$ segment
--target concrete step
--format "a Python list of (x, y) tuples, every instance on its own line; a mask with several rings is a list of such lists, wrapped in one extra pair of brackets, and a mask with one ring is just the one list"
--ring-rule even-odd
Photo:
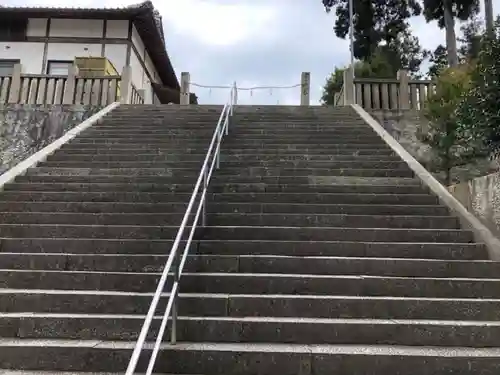
[[(409, 205), (371, 205), (341, 204), (333, 205), (273, 203), (266, 204), (252, 203), (212, 203), (207, 206), (208, 212), (212, 214), (229, 213), (240, 214), (301, 213), (305, 215), (337, 214), (350, 215), (380, 215), (433, 216), (446, 216), (450, 213), (446, 207), (434, 205), (421, 206)], [(127, 203), (91, 202), (18, 202), (0, 201), (0, 213), (17, 212), (25, 214), (50, 212), (55, 213), (107, 213), (158, 214), (185, 213), (187, 204), (178, 202), (164, 203), (141, 203), (131, 202)]]
[[(70, 154), (58, 152), (46, 158), (49, 161), (68, 161), (70, 160), (74, 162), (80, 161), (93, 162), (106, 162), (110, 161), (112, 162), (119, 161), (123, 162), (130, 161), (141, 161), (156, 162), (160, 161), (169, 162), (180, 162), (178, 161), (188, 162), (192, 161), (201, 163), (204, 161), (206, 154), (187, 154), (183, 155), (182, 153), (177, 154), (173, 153), (150, 153), (126, 155), (127, 154)], [(387, 158), (386, 160), (390, 161), (391, 159)]]
[[(309, 125), (304, 127), (285, 127), (281, 126), (273, 127), (268, 126), (262, 127), (235, 126), (234, 128), (230, 126), (230, 131), (231, 137), (236, 137), (247, 136), (251, 138), (254, 136), (269, 136), (271, 137), (279, 135), (294, 136), (300, 137), (309, 135), (324, 134), (330, 136), (368, 136), (373, 137), (378, 135), (369, 127), (364, 126), (362, 127), (351, 126), (341, 127), (334, 127), (327, 125)], [(216, 127), (215, 124), (211, 127), (202, 125), (194, 126), (188, 124), (176, 126), (167, 126), (159, 124), (153, 124), (149, 125), (143, 124), (139, 126), (132, 125), (128, 126), (123, 124), (119, 125), (115, 124), (111, 125), (94, 125), (83, 134), (99, 134), (99, 136), (111, 136), (120, 135), (127, 136), (142, 135), (146, 136), (159, 134), (170, 135), (178, 134), (179, 135), (189, 134), (198, 135), (213, 135)]]
[[(107, 182), (88, 183), (82, 182), (64, 182), (52, 183), (48, 182), (40, 183), (13, 183), (9, 184), (4, 187), (4, 191), (58, 192), (107, 192), (122, 192), (126, 191), (131, 192), (174, 192), (191, 193), (193, 192), (196, 180), (191, 178), (192, 183), (178, 184), (174, 184), (134, 183), (132, 180), (128, 185), (124, 182), (119, 183)], [(179, 179), (171, 178), (172, 183)], [(186, 179), (184, 177), (181, 182)], [(1, 192), (0, 197), (2, 197)]]
[[(421, 186), (417, 186), (408, 184), (396, 185), (369, 185), (365, 184), (359, 185), (352, 184), (332, 185), (318, 183), (317, 185), (313, 183), (309, 184), (307, 180), (302, 182), (300, 178), (296, 178), (296, 184), (290, 184), (283, 178), (278, 179), (278, 182), (285, 180), (284, 183), (272, 184), (267, 184), (266, 182), (254, 183), (234, 182), (216, 176), (210, 185), (210, 191), (216, 193), (297, 193), (351, 193), (390, 194), (423, 194), (427, 193), (427, 189)], [(367, 178), (367, 182), (372, 180)]]
[[(411, 297), (444, 298), (471, 298), (500, 299), (500, 279), (458, 278), (421, 278), (356, 275), (273, 274), (251, 273), (191, 273), (185, 272), (182, 277), (181, 293), (207, 293), (250, 294), (254, 295), (267, 294), (333, 295)], [(36, 285), (38, 289), (91, 290), (100, 290), (145, 293), (154, 291), (161, 275), (160, 273), (106, 272), (74, 271), (19, 270), (0, 270), (0, 287), (8, 289), (27, 289)]]
[[(199, 242), (197, 252), (201, 254), (236, 255), (252, 254), (257, 255), (301, 256), (305, 257), (314, 256), (330, 256), (376, 258), (382, 257), (387, 258), (420, 259), (470, 260), (490, 259), (484, 244), (470, 243), (406, 242), (372, 242), (355, 240), (351, 241), (333, 241), (297, 240), (211, 240), (205, 238)], [(127, 243), (127, 250), (132, 247), (132, 243)], [(75, 247), (76, 243), (71, 245)]]
[(375, 133), (362, 135), (354, 133), (353, 134), (345, 133), (319, 132), (309, 132), (302, 134), (288, 134), (286, 131), (282, 134), (261, 135), (255, 134), (245, 134), (241, 135), (235, 132), (230, 134), (226, 139), (229, 144), (242, 142), (249, 143), (278, 143), (282, 142), (292, 144), (322, 143), (327, 144), (344, 142), (350, 144), (383, 144), (383, 140)]
[[(237, 143), (235, 142), (227, 142), (222, 146), (222, 150), (231, 148), (231, 151), (241, 153), (241, 150), (251, 150), (254, 152), (259, 153), (265, 149), (271, 150), (272, 153), (276, 153), (282, 150), (291, 151), (298, 150), (304, 153), (314, 152), (319, 153), (327, 152), (331, 154), (348, 151), (352, 154), (362, 151), (373, 150), (390, 152), (392, 155), (393, 151), (385, 144), (362, 144), (336, 143), (299, 143), (279, 142), (263, 144), (263, 143), (254, 144), (242, 142)], [(141, 150), (167, 150), (170, 152), (176, 152), (180, 150), (185, 150), (196, 149), (194, 150), (208, 149), (210, 142), (200, 141), (188, 141), (184, 143), (162, 142), (151, 142), (147, 143), (141, 142), (119, 142), (97, 143), (83, 141), (67, 143), (60, 150), (66, 150), (71, 148), (88, 149), (101, 149), (114, 150), (118, 149)]]
[[(72, 213), (76, 214), (81, 213), (89, 213), (93, 214), (106, 213), (115, 213), (146, 214), (153, 213), (166, 215), (174, 213), (184, 214), (186, 211), (187, 203), (174, 202), (168, 203), (140, 203), (132, 202), (128, 203), (124, 202), (59, 202), (36, 202), (0, 201), (0, 211), (4, 212), (20, 212), (24, 214), (37, 213)], [(228, 211), (231, 207), (227, 207)]]
[[(88, 271), (111, 272), (162, 272), (167, 261), (168, 255), (132, 254), (101, 254), (97, 253), (79, 254), (57, 253), (12, 253), (0, 252), (0, 258), (3, 269), (19, 270), (28, 269), (42, 271)], [(199, 255), (188, 255), (188, 261), (184, 271), (191, 272), (205, 271), (226, 272), (237, 272), (239, 267), (238, 263), (241, 258), (237, 256)], [(164, 254), (170, 253), (170, 248), (164, 247)]]
[(156, 155), (162, 154), (193, 155), (191, 154), (199, 155), (201, 154), (205, 156), (208, 150), (209, 143), (202, 147), (194, 147), (189, 146), (184, 148), (180, 148), (175, 146), (155, 147), (157, 146), (145, 147), (138, 146), (139, 148), (131, 146), (127, 148), (119, 145), (114, 145), (107, 147), (100, 147), (100, 145), (86, 145), (90, 147), (82, 147), (69, 144), (64, 144), (56, 153), (56, 155), (66, 155), (70, 158), (72, 155), (87, 154), (93, 154), (97, 156), (102, 155), (109, 155), (124, 154), (131, 155), (149, 153)]
[(177, 147), (190, 146), (198, 146), (209, 145), (211, 141), (211, 137), (201, 138), (187, 137), (183, 139), (178, 137), (161, 138), (139, 139), (135, 137), (127, 138), (119, 138), (115, 137), (103, 138), (87, 138), (79, 136), (70, 141), (68, 144), (77, 145), (88, 145), (101, 146), (119, 145), (124, 146), (137, 144), (143, 147), (146, 146), (168, 146), (177, 145)]
[[(300, 274), (304, 272), (316, 275), (353, 275), (411, 277), (495, 279), (499, 275), (500, 263), (482, 260), (438, 260), (391, 258), (342, 257), (316, 256), (305, 257), (299, 256), (261, 255), (196, 255), (188, 255), (185, 272), (193, 272), (283, 274)], [(15, 253), (0, 252), (0, 263), (4, 269), (20, 270), (24, 269), (56, 271), (141, 272), (161, 272), (169, 255), (131, 254), (101, 254), (89, 248), (87, 254), (59, 253), (33, 253), (29, 252)], [(170, 249), (166, 248), (164, 253), (168, 254)], [(192, 250), (196, 254), (196, 246)]]
[[(318, 256), (378, 258), (410, 258), (457, 260), (488, 260), (488, 254), (483, 244), (470, 243), (446, 243), (418, 242), (414, 243), (402, 242), (377, 242), (349, 241), (319, 241), (311, 240), (297, 241), (275, 240), (212, 240), (204, 239), (200, 241), (194, 241), (191, 250), (192, 254), (196, 253), (214, 255), (256, 255), (279, 256), (299, 256), (303, 257)], [(79, 238), (5, 238), (0, 238), (0, 252), (11, 253), (63, 253), (86, 254), (92, 253), (107, 254), (166, 254), (173, 246), (173, 239), (156, 240)]]
[[(396, 169), (407, 168), (407, 164), (402, 161), (360, 161), (356, 160), (348, 161), (253, 161), (244, 162), (237, 160), (233, 161), (226, 161), (221, 164), (221, 168), (245, 169), (250, 168), (282, 168), (289, 169), (293, 168), (308, 169), (316, 168), (321, 169), (378, 169)], [(81, 161), (69, 159), (65, 160), (48, 160), (41, 165), (45, 167), (82, 168), (143, 168), (158, 167), (187, 168), (200, 170), (202, 165), (203, 160), (199, 161), (165, 161), (161, 160), (125, 161)]]
[[(284, 318), (260, 317), (238, 318), (232, 317), (178, 317), (177, 338), (182, 342), (260, 343), (313, 344), (376, 345), (395, 345), (449, 347), (458, 347), (463, 346), (480, 348), (500, 346), (500, 322), (404, 320)], [(3, 324), (0, 328), (0, 336), (5, 338), (38, 339), (118, 340), (137, 340), (144, 319), (144, 315), (56, 314), (43, 314), (9, 313), (0, 315), (0, 320)], [(156, 339), (162, 318), (158, 316), (153, 321), (152, 327), (148, 340)]]
[[(301, 318), (397, 319), (458, 320), (495, 321), (500, 320), (500, 299), (454, 299), (394, 297), (300, 295), (268, 295), (190, 294), (180, 293), (179, 314), (186, 316), (214, 316), (248, 317), (255, 316)], [(92, 314), (146, 314), (152, 299), (153, 293), (132, 293), (105, 291), (84, 291), (9, 289), (0, 289), (0, 300), (4, 312), (9, 313), (35, 312), (41, 313)], [(169, 294), (165, 293), (160, 301), (157, 313), (163, 313)]]
[(147, 128), (143, 126), (139, 128), (132, 126), (115, 126), (117, 125), (106, 126), (100, 125), (94, 126), (82, 133), (81, 136), (85, 137), (94, 136), (90, 138), (109, 137), (122, 137), (131, 138), (136, 136), (150, 138), (157, 136), (177, 136), (185, 138), (190, 136), (197, 137), (208, 137), (213, 136), (216, 127), (211, 128), (209, 127), (195, 127), (197, 128), (189, 127), (185, 128), (181, 126), (175, 127), (169, 127), (154, 125)]
[[(269, 203), (265, 204), (259, 203), (220, 203), (210, 202), (207, 206), (208, 212), (215, 214), (223, 213), (244, 214), (264, 214), (277, 213), (296, 214), (300, 213), (303, 215), (339, 214), (348, 215), (383, 215), (432, 216), (445, 216), (449, 218), (449, 211), (445, 206), (431, 205), (424, 206), (412, 205), (390, 205), (336, 204), (304, 204), (282, 203)], [(0, 209), (3, 208), (0, 201)]]
[[(57, 151), (56, 155), (73, 155), (84, 154), (107, 155), (131, 155), (131, 151), (134, 155), (147, 153), (154, 154), (175, 154), (182, 155), (201, 154), (206, 155), (209, 144), (204, 147), (195, 148), (191, 147), (180, 148), (176, 147), (159, 147), (135, 145), (126, 147), (118, 145), (111, 147), (98, 147), (101, 145), (81, 145), (65, 144)], [(372, 156), (394, 156), (394, 152), (390, 149), (345, 149), (317, 148), (307, 147), (299, 149), (294, 145), (293, 148), (290, 146), (267, 149), (261, 149), (257, 150), (251, 148), (241, 149), (222, 147), (222, 155), (228, 155), (229, 158), (233, 155), (249, 154), (266, 156), (267, 155), (298, 155), (302, 156), (306, 154), (323, 155), (328, 157), (343, 156), (355, 156), (359, 155)]]
[(48, 175), (71, 176), (111, 175), (128, 176), (132, 177), (139, 176), (154, 176), (179, 177), (198, 176), (201, 169), (181, 168), (156, 167), (138, 168), (98, 168), (89, 167), (87, 163), (87, 167), (75, 168), (70, 167), (66, 168), (62, 167), (40, 167), (29, 169), (26, 174), (29, 175)]
[(157, 203), (176, 202), (187, 203), (191, 197), (192, 192), (181, 193), (171, 192), (172, 193), (164, 192), (160, 193), (136, 192), (72, 192), (68, 191), (64, 192), (24, 191), (5, 191), (0, 194), (0, 198), (4, 201), (50, 202), (115, 202), (119, 203), (124, 202)]
[(215, 202), (240, 203), (260, 202), (261, 203), (286, 203), (323, 204), (387, 204), (410, 205), (432, 205), (439, 204), (438, 198), (429, 194), (386, 194), (352, 193), (286, 193), (220, 193), (214, 194), (211, 201)]
[(389, 161), (371, 160), (370, 161), (364, 160), (336, 161), (313, 161), (309, 160), (305, 161), (283, 161), (279, 160), (273, 161), (251, 161), (231, 160), (227, 160), (221, 162), (221, 168), (233, 168), (237, 167), (244, 168), (254, 168), (258, 167), (273, 168), (312, 168), (351, 169), (392, 169), (407, 168), (407, 164), (400, 160)]
[(267, 148), (275, 149), (278, 148), (287, 147), (291, 149), (298, 148), (302, 149), (306, 148), (325, 149), (331, 150), (340, 149), (349, 149), (353, 150), (364, 149), (386, 149), (389, 147), (382, 140), (357, 142), (344, 141), (341, 139), (336, 138), (328, 139), (306, 140), (298, 139), (294, 141), (283, 140), (277, 137), (275, 139), (259, 140), (254, 140), (245, 138), (233, 139), (226, 139), (224, 146), (231, 149), (248, 148), (254, 149)]
[[(250, 168), (226, 167), (218, 170), (218, 176), (235, 176), (233, 177), (247, 176), (251, 177), (256, 176), (339, 176), (394, 177), (413, 177), (413, 171), (407, 167), (388, 169), (345, 169), (311, 168), (249, 167)], [(196, 168), (156, 167), (133, 168), (121, 167), (114, 168), (90, 167), (88, 163), (83, 163), (87, 167), (47, 167), (43, 166), (27, 170), (27, 175), (45, 175), (84, 176), (99, 175), (140, 176), (156, 176), (177, 177), (198, 176), (201, 170)]]
[(220, 176), (228, 176), (226, 175), (241, 176), (345, 176), (388, 177), (413, 177), (413, 172), (408, 166), (402, 166), (398, 168), (373, 169), (369, 168), (339, 168), (335, 169), (325, 168), (306, 168), (266, 167), (222, 167), (216, 172)]
[[(434, 242), (467, 243), (473, 242), (473, 233), (465, 230), (447, 229), (384, 229), (352, 228), (345, 227), (337, 228), (328, 227), (314, 228), (286, 227), (261, 227), (249, 226), (245, 227), (231, 226), (226, 227), (207, 227), (203, 232), (203, 239), (214, 240), (271, 240), (304, 241), (312, 240), (319, 241), (340, 241), (383, 242)], [(0, 225), (0, 234), (2, 229)]]
[[(311, 154), (256, 154), (249, 153), (245, 154), (238, 154), (230, 153), (230, 150), (223, 149), (221, 156), (221, 162), (240, 161), (244, 162), (261, 161), (270, 161), (274, 162), (283, 161), (302, 161), (306, 162), (311, 161), (369, 161), (373, 161), (373, 155), (333, 155), (325, 154), (321, 155)], [(380, 155), (375, 159), (380, 162), (391, 161), (401, 161), (401, 157), (394, 155)]]
[(24, 225), (8, 224), (0, 224), (0, 237), (21, 238), (85, 238), (90, 239), (94, 238), (111, 239), (173, 239), (177, 233), (179, 224), (172, 226), (119, 225), (85, 225), (63, 224), (28, 224)]
[[(154, 160), (146, 161), (94, 161), (90, 162), (86, 161), (76, 161), (69, 159), (64, 161), (58, 160), (57, 161), (49, 160), (44, 162), (39, 166), (46, 168), (101, 168), (105, 169), (118, 168), (180, 168), (192, 169), (199, 172), (202, 166), (203, 160), (199, 161), (152, 161)], [(396, 164), (396, 162), (392, 165), (403, 165), (403, 163)]]
[[(290, 213), (211, 213), (207, 215), (207, 224), (214, 226), (255, 226), (260, 227), (264, 226), (277, 227), (339, 227), (362, 228), (384, 228), (459, 229), (460, 227), (458, 219), (450, 216), (396, 215), (368, 215), (300, 213), (300, 208), (298, 212)], [(142, 223), (146, 224), (153, 223), (157, 225), (174, 223), (182, 220), (180, 214), (176, 219), (175, 214), (170, 214), (168, 218), (164, 218), (159, 215), (153, 218), (153, 214), (147, 215), (139, 214), (134, 217), (128, 214), (120, 214), (114, 215), (96, 214), (87, 218), (82, 214), (81, 222), (73, 216), (63, 213), (58, 216), (54, 214), (4, 214), (0, 213), (0, 220), (4, 217), (4, 222), (17, 223), (16, 219), (22, 223), (51, 222), (63, 223), (67, 217), (68, 222), (89, 223), (93, 222), (98, 223), (135, 224)]]
[[(20, 225), (31, 224), (59, 224), (90, 225), (101, 226), (112, 225), (157, 226), (164, 225), (171, 226), (180, 225), (185, 214), (185, 210), (178, 210), (178, 212), (158, 213), (95, 213), (73, 212), (0, 212), (0, 222), (7, 224), (16, 224)], [(452, 223), (445, 223), (441, 227), (452, 227)], [(432, 218), (429, 225), (433, 223)], [(211, 221), (220, 221), (214, 219)]]
[[(304, 192), (333, 193), (338, 192), (355, 193), (368, 193), (403, 194), (410, 193), (417, 194), (427, 193), (428, 189), (419, 184), (418, 180), (411, 178), (389, 178), (346, 176), (293, 176), (259, 177), (220, 176), (214, 175), (210, 182), (210, 191), (215, 192)], [(93, 184), (100, 189), (112, 189), (111, 185), (117, 184), (120, 189), (128, 190), (133, 189), (160, 189), (164, 191), (180, 191), (184, 190), (192, 192), (198, 176), (182, 177), (148, 176), (93, 175), (73, 176), (43, 175), (18, 176), (14, 182), (4, 186), (9, 191), (20, 189), (34, 190), (39, 189), (51, 189), (50, 184), (58, 184), (69, 189), (80, 184), (82, 189), (91, 188)], [(132, 185), (127, 188), (125, 185)]]
[[(298, 344), (200, 343), (185, 343), (172, 346), (166, 342), (161, 348), (156, 364), (156, 371), (182, 374), (195, 373), (202, 368), (205, 375), (213, 375), (226, 373), (229, 367), (234, 374), (296, 375), (299, 368), (301, 375), (324, 375), (342, 371), (347, 368), (354, 373), (376, 375), (391, 373), (406, 373), (408, 368), (419, 368), (419, 375), (443, 375), (451, 373), (477, 375), (496, 375), (500, 369), (500, 348), (475, 348), (423, 347), (368, 345), (302, 345)], [(58, 340), (2, 339), (0, 343), (0, 361), (5, 367), (27, 370), (36, 370), (124, 372), (134, 346), (134, 342), (124, 342), (85, 340)]]
[[(409, 205), (435, 205), (439, 203), (437, 197), (427, 194), (383, 194), (329, 193), (287, 193), (218, 193), (213, 195), (211, 202), (244, 203), (260, 202), (265, 203), (320, 204), (386, 204)], [(148, 192), (106, 191), (102, 192), (92, 191), (85, 192), (79, 191), (5, 191), (0, 194), (1, 201), (48, 202), (108, 202), (125, 203), (129, 202), (150, 203), (161, 203), (182, 202), (187, 203), (191, 197), (191, 192)]]
[[(71, 154), (71, 156), (65, 153), (58, 152), (53, 155), (49, 156), (47, 160), (54, 161), (64, 161), (68, 160), (77, 161), (86, 161), (90, 162), (97, 161), (189, 161), (197, 161), (202, 162), (207, 154), (186, 154), (144, 153), (131, 155), (129, 154)], [(272, 155), (242, 154), (236, 154), (230, 155), (223, 150), (221, 157), (221, 162), (232, 162), (236, 161), (247, 162), (260, 161), (258, 162), (303, 161), (337, 161), (341, 162), (364, 161), (373, 161), (373, 155), (359, 155), (355, 156), (349, 155), (287, 155), (280, 154)], [(400, 161), (401, 159), (396, 156), (384, 156), (376, 158), (378, 162), (383, 162)]]
[[(231, 133), (226, 140), (233, 142), (243, 140), (254, 143), (262, 142), (285, 141), (288, 143), (314, 143), (318, 142), (336, 140), (339, 144), (343, 139), (346, 143), (357, 144), (366, 144), (383, 142), (381, 138), (374, 132), (368, 133), (344, 133), (324, 131), (296, 133), (295, 134), (284, 131), (281, 135), (280, 133), (268, 134), (257, 134), (253, 133), (247, 134)], [(146, 143), (155, 142), (159, 140), (168, 141), (175, 139), (184, 142), (190, 140), (194, 140), (199, 141), (204, 140), (210, 142), (213, 136), (215, 128), (211, 132), (205, 131), (202, 133), (195, 131), (181, 133), (180, 131), (175, 133), (167, 131), (159, 131), (147, 133), (140, 132), (136, 133), (126, 132), (119, 128), (113, 133), (108, 132), (104, 133), (96, 131), (88, 131), (79, 135), (78, 139), (96, 143), (105, 143), (110, 140), (115, 140), (127, 143), (137, 143), (141, 140)]]
[[(235, 225), (285, 227), (340, 227), (363, 228), (388, 228), (459, 229), (459, 219), (448, 216), (396, 215), (362, 215), (340, 214), (282, 213), (273, 214), (251, 213), (225, 213), (216, 212), (207, 214), (207, 224), (214, 226), (222, 226)], [(185, 213), (179, 210), (181, 212), (151, 213), (95, 213), (73, 212), (0, 212), (0, 222), (7, 224), (63, 224), (86, 225), (143, 225), (148, 226), (171, 225), (180, 225)]]

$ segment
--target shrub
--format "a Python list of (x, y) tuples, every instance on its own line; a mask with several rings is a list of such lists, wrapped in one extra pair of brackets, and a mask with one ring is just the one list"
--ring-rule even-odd
[(471, 73), (470, 90), (460, 103), (458, 104), (456, 114), (459, 122), (458, 131), (465, 144), (475, 153), (492, 153), (498, 155), (500, 148), (500, 39), (497, 34), (496, 38), (483, 40), (481, 48), (474, 68)]
[(429, 144), (433, 150), (436, 160), (433, 161), (436, 166), (445, 173), (446, 184), (450, 184), (450, 171), (453, 166), (463, 164), (470, 157), (461, 144), (457, 129), (456, 107), (463, 99), (464, 95), (468, 92), (470, 85), (470, 68), (467, 64), (454, 68), (450, 68), (443, 70), (435, 80), (435, 92), (429, 96), (424, 113), (429, 122), (425, 129), (420, 129), (420, 139), (425, 143)]

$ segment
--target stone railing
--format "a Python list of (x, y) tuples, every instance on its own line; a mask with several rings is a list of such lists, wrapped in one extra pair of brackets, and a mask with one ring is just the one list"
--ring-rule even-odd
[(131, 87), (131, 91), (130, 104), (144, 104), (144, 94), (140, 92), (144, 90), (138, 90), (132, 83)]
[(74, 104), (106, 106), (116, 101), (126, 104), (144, 104), (144, 90), (139, 90), (131, 83), (131, 71), (130, 66), (124, 68), (121, 75), (88, 77), (79, 76), (77, 66), (71, 66), (67, 76), (28, 74), (21, 74), (22, 68), (21, 64), (16, 64), (11, 76), (0, 76), (0, 104), (37, 104), (41, 105)]
[(358, 104), (363, 108), (367, 110), (419, 110), (423, 108), (427, 99), (434, 91), (435, 87), (433, 81), (429, 80), (410, 80), (406, 70), (399, 71), (396, 79), (355, 78), (352, 75), (352, 69), (349, 68), (344, 71), (344, 85), (338, 99), (338, 105)]

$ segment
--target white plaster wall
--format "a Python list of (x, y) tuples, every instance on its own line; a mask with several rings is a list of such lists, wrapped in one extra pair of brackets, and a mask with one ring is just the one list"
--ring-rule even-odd
[(109, 20), (107, 21), (106, 32), (106, 37), (109, 38), (122, 38), (127, 39), (128, 35), (128, 27), (129, 21), (127, 20)]
[(45, 37), (46, 35), (47, 19), (41, 18), (30, 18), (32, 19), (28, 19), (27, 36), (30, 37)]
[(139, 60), (136, 55), (132, 52), (131, 55), (130, 64), (132, 72), (132, 82), (136, 87), (138, 89), (143, 89), (144, 87), (144, 72)]
[(95, 20), (73, 19), (52, 19), (51, 22), (50, 32), (49, 35), (53, 37), (80, 37), (84, 38), (87, 37), (102, 38), (103, 32), (103, 20)]
[(106, 44), (105, 49), (105, 57), (113, 64), (115, 68), (118, 72), (120, 75), (126, 62), (126, 58), (127, 46), (126, 44)]
[(31, 74), (41, 74), (44, 47), (44, 43), (18, 42), (0, 42), (0, 59), (20, 59), (23, 66), (23, 72)]
[(146, 53), (145, 60), (144, 59), (146, 67), (151, 76), (153, 81), (157, 83), (161, 82), (160, 81), (159, 75), (150, 57), (148, 56), (150, 55)]
[(61, 60), (72, 61), (76, 57), (97, 57), (101, 56), (101, 44), (93, 44), (53, 43), (49, 43), (48, 47), (47, 56), (47, 60)]
[(145, 47), (143, 43), (135, 26), (135, 24), (132, 29), (132, 41), (135, 46), (139, 52), (142, 58), (145, 50)]
[[(152, 78), (154, 82), (160, 82), (158, 73), (145, 49), (145, 47), (134, 25), (132, 31), (132, 41), (134, 45), (138, 51), (142, 60), (144, 60), (147, 70)], [(144, 79), (144, 80), (148, 79), (146, 73)]]

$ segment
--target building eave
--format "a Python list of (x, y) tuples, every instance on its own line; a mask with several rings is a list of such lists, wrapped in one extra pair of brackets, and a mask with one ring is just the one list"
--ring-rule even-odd
[(136, 28), (152, 61), (156, 68), (160, 77), (162, 85), (179, 90), (180, 86), (178, 80), (166, 49), (163, 32), (163, 28), (161, 24), (161, 18), (156, 11), (151, 1), (146, 1), (140, 4), (128, 7), (120, 8), (63, 8), (41, 7), (0, 7), (0, 23), (2, 19), (19, 18), (55, 18), (88, 19), (131, 20)]

